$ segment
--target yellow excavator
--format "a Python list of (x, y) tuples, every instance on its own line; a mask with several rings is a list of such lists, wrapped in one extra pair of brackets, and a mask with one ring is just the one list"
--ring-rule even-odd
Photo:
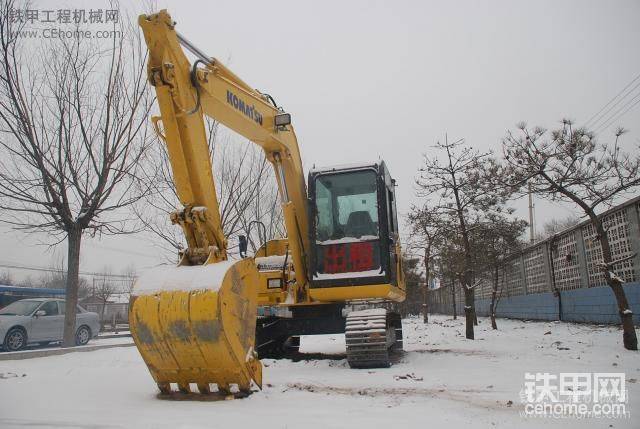
[[(399, 314), (391, 310), (389, 303), (402, 301), (406, 297), (395, 200), (395, 184), (384, 162), (311, 169), (306, 182), (298, 146), (290, 115), (269, 96), (252, 88), (216, 59), (208, 56), (175, 31), (176, 24), (166, 10), (138, 17), (148, 49), (148, 79), (156, 92), (160, 115), (151, 118), (156, 131), (167, 148), (175, 186), (182, 207), (170, 215), (171, 222), (182, 227), (188, 248), (180, 252), (178, 266), (153, 269), (136, 280), (130, 301), (129, 318), (133, 339), (162, 395), (186, 393), (220, 393), (230, 398), (249, 395), (253, 383), (262, 386), (262, 367), (259, 359), (296, 353), (302, 335), (345, 333), (348, 364), (353, 368), (390, 366), (392, 351), (402, 349), (402, 326)], [(253, 256), (232, 260), (222, 228), (205, 127), (205, 114), (260, 146), (275, 170), (287, 237), (263, 242)], [(240, 246), (243, 257), (246, 253), (246, 239)], [(183, 48), (196, 58), (191, 64)]]

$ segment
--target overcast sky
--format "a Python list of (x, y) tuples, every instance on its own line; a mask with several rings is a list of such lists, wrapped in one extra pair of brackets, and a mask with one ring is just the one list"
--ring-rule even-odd
[[(291, 113), (299, 140), (305, 169), (322, 165), (384, 159), (398, 182), (398, 210), (404, 214), (415, 201), (413, 182), (423, 154), (447, 132), (451, 139), (463, 138), (480, 150), (499, 150), (501, 137), (519, 121), (551, 128), (563, 117), (573, 118), (578, 124), (585, 122), (640, 73), (640, 1), (329, 1), (179, 1), (158, 1), (158, 8), (167, 8), (178, 24), (177, 29), (210, 56), (229, 61), (232, 69), (249, 84), (271, 95)], [(85, 240), (80, 268), (93, 272), (108, 264), (116, 271), (133, 262), (139, 270), (163, 261), (147, 237), (143, 236)], [(47, 239), (4, 230), (0, 261), (45, 266), (65, 253), (64, 245), (55, 250), (35, 244)], [(640, 142), (640, 105), (616, 121), (631, 131), (625, 136), (625, 147), (630, 150)], [(535, 201), (538, 228), (549, 218), (570, 216), (574, 208)], [(526, 201), (516, 203), (519, 216), (527, 216)], [(614, 126), (600, 133), (600, 140), (612, 137)]]

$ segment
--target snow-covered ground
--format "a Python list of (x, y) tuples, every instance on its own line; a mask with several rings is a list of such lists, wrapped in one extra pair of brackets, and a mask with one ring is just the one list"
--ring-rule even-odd
[[(351, 370), (344, 359), (344, 338), (340, 336), (303, 337), (302, 350), (321, 359), (294, 362), (287, 360), (263, 360), (265, 389), (246, 399), (227, 401), (167, 401), (157, 399), (155, 386), (134, 346), (24, 360), (0, 361), (0, 428), (36, 427), (225, 428), (393, 428), (408, 427), (433, 428), (538, 427), (542, 426), (623, 428), (640, 426), (640, 353), (625, 351), (621, 345), (621, 334), (617, 327), (600, 327), (572, 324), (499, 320), (499, 331), (492, 331), (487, 319), (481, 319), (474, 342), (464, 339), (463, 320), (434, 315), (426, 327), (416, 318), (404, 320), (406, 351), (390, 369)], [(520, 414), (523, 409), (519, 393), (523, 386), (525, 372), (625, 372), (628, 392), (629, 419), (524, 419)]]

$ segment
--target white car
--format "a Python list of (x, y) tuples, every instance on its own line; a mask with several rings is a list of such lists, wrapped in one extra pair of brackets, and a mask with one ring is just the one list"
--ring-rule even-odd
[[(28, 344), (38, 343), (43, 344), (62, 341), (64, 327), (65, 301), (61, 299), (40, 298), (18, 300), (0, 310), (0, 341), (5, 351), (16, 351), (22, 349)], [(78, 306), (76, 318), (76, 345), (84, 345), (99, 333), (100, 327), (98, 313), (89, 312)]]

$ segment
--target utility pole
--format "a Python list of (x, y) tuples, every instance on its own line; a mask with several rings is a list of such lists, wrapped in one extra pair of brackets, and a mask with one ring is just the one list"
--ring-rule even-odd
[(529, 181), (528, 186), (528, 190), (529, 212), (529, 219), (530, 239), (530, 243), (534, 243), (535, 239), (534, 228), (534, 215), (533, 204), (532, 191), (531, 184)]

